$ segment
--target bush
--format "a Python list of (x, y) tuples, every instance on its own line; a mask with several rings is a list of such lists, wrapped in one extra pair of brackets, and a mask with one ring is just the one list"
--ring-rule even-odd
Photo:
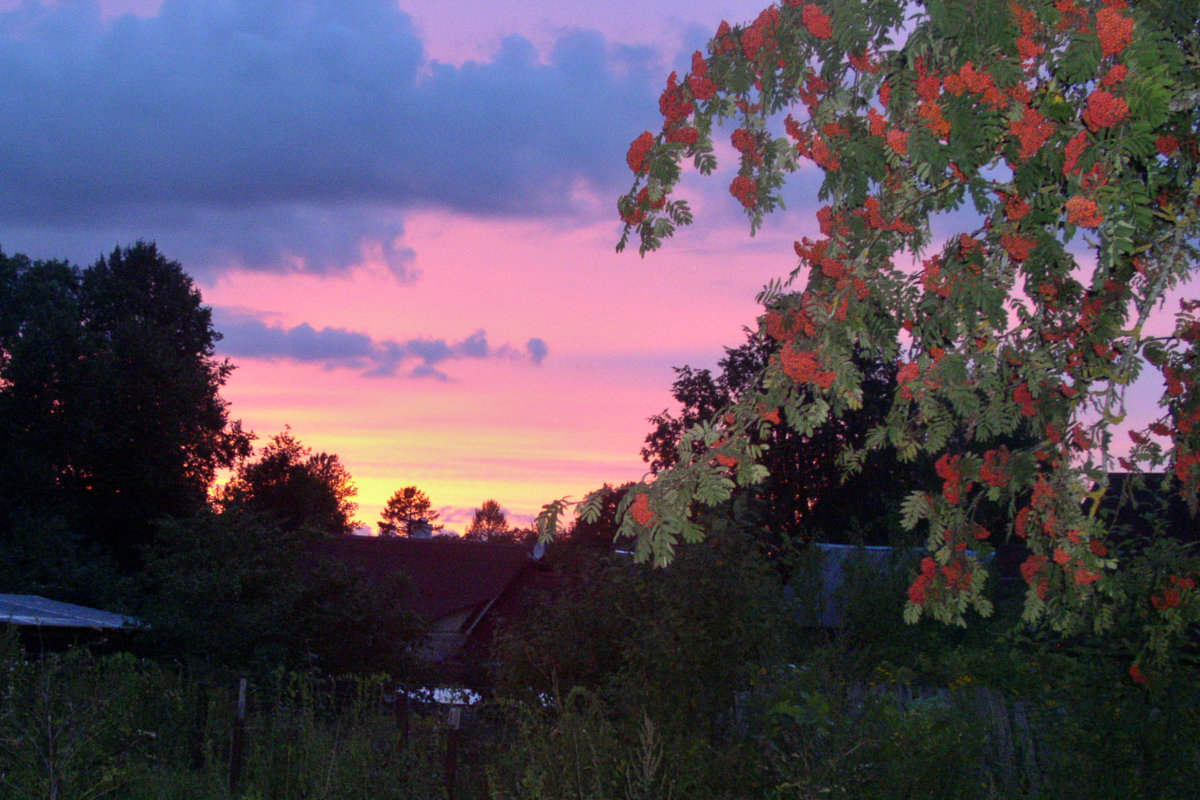
[(1200, 776), (1200, 750), (1192, 733), (1200, 723), (1200, 697), (1195, 670), (1180, 668), (1173, 683), (1148, 692), (1123, 676), (1127, 661), (1053, 645), (997, 641), (987, 647), (943, 641), (927, 651), (890, 649), (888, 659), (865, 664), (863, 652), (839, 642), (812, 650), (802, 665), (775, 675), (754, 697), (751, 736), (765, 756), (755, 765), (774, 789), (770, 797), (941, 798), (1191, 798)]
[(155, 764), (175, 760), (183, 698), (180, 682), (153, 665), (123, 653), (97, 659), (84, 650), (46, 654), (36, 661), (25, 659), (12, 629), (7, 630), (0, 648), (0, 695), (5, 699), (0, 711), (0, 783), (9, 797), (88, 797), (106, 794), (138, 782)]
[(219, 514), (208, 512), (187, 520), (164, 522), (147, 560), (146, 587), (150, 598), (142, 613), (149, 626), (146, 638), (152, 653), (200, 668), (226, 669), (265, 677), (277, 669), (313, 669), (325, 674), (389, 672), (397, 675), (411, 668), (409, 653), (422, 628), (405, 603), (410, 586), (402, 575), (386, 586), (370, 581), (344, 563), (318, 555), (319, 536), (308, 529), (287, 530), (266, 518), (231, 511)]
[(748, 540), (731, 535), (713, 538), (701, 546), (684, 548), (669, 569), (658, 569), (634, 563), (617, 553), (596, 554), (564, 577), (556, 592), (542, 596), (518, 623), (502, 630), (497, 647), (497, 682), (500, 688), (523, 697), (549, 696), (559, 703), (575, 687), (587, 689), (624, 718), (640, 719), (646, 711), (666, 729), (692, 731), (698, 725), (706, 731), (734, 705), (735, 697), (784, 659), (792, 628), (778, 580)]

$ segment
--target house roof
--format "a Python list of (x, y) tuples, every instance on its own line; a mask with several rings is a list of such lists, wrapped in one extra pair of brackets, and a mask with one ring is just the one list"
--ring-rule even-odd
[(323, 543), (323, 549), (329, 555), (345, 559), (364, 571), (368, 577), (382, 579), (399, 572), (409, 576), (416, 592), (410, 601), (411, 610), (429, 622), (488, 603), (497, 597), (530, 561), (529, 550), (520, 545), (432, 540), (416, 540), (407, 538), (346, 536)]
[(23, 626), (70, 628), (115, 629), (138, 626), (139, 622), (134, 618), (83, 606), (57, 601), (34, 595), (0, 594), (0, 621)]

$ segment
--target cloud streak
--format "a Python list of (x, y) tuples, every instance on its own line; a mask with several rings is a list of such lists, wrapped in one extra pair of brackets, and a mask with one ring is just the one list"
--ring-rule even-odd
[(396, 376), (450, 381), (450, 376), (442, 369), (450, 362), (475, 359), (494, 359), (541, 364), (548, 352), (547, 344), (539, 338), (531, 338), (523, 348), (505, 344), (495, 347), (488, 341), (486, 332), (481, 329), (458, 341), (433, 338), (414, 338), (403, 341), (391, 339), (375, 339), (366, 333), (328, 326), (318, 329), (305, 322), (290, 328), (265, 321), (261, 316), (225, 309), (214, 309), (217, 326), (224, 336), (217, 348), (220, 354), (236, 358), (321, 364), (327, 370), (348, 369), (369, 377), (391, 377)]
[(40, 230), (109, 236), (91, 249), (111, 247), (113, 236), (155, 238), (203, 271), (230, 265), (259, 270), (330, 273), (376, 258), (402, 279), (410, 279), (412, 254), (402, 243), (404, 209), (435, 206), (472, 214), (561, 216), (575, 211), (568, 199), (579, 186), (608, 197), (624, 188), (623, 154), (633, 128), (613, 120), (636, 120), (650, 115), (662, 73), (657, 54), (645, 48), (610, 44), (594, 31), (564, 34), (544, 58), (522, 37), (506, 38), (491, 61), (451, 65), (428, 61), (408, 15), (384, 0), (306, 0), (299, 2), (166, 0), (156, 16), (103, 19), (95, 3), (23, 4), (0, 16), (0, 104), (7, 134), (0, 138), (0, 240), (36, 239)]

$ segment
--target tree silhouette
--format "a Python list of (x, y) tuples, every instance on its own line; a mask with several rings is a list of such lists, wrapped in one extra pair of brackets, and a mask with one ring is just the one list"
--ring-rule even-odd
[[(384, 507), (377, 527), (380, 534), (384, 536), (412, 535), (414, 523), (423, 520), (433, 524), (438, 518), (440, 513), (432, 509), (430, 498), (416, 486), (407, 486), (395, 491)], [(445, 526), (434, 525), (433, 532), (441, 531)]]
[(497, 501), (490, 499), (484, 501), (481, 507), (475, 510), (472, 522), (466, 531), (463, 538), (472, 541), (495, 541), (499, 540), (512, 541), (508, 520), (505, 513)]
[(358, 492), (350, 475), (335, 454), (316, 453), (304, 446), (286, 429), (272, 438), (256, 460), (243, 464), (233, 479), (216, 494), (221, 507), (264, 515), (289, 532), (308, 526), (327, 535), (350, 534), (357, 525), (353, 515), (357, 507), (351, 499)]
[(67, 518), (70, 526), (132, 564), (158, 518), (190, 516), (204, 507), (216, 472), (249, 454), (249, 438), (228, 415), (228, 404), (218, 394), (234, 367), (213, 355), (219, 336), (194, 284), (178, 262), (166, 259), (152, 243), (139, 242), (130, 248), (118, 248), (83, 271), (64, 262), (33, 262), (22, 256), (0, 257), (0, 465), (0, 507), (37, 515), (51, 509)]

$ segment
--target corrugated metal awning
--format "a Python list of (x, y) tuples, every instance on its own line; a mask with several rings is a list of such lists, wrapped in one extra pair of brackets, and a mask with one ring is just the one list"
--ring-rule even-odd
[(0, 594), (0, 623), (29, 626), (110, 629), (136, 627), (141, 623), (135, 618), (112, 613), (101, 610), (53, 600), (34, 595)]

